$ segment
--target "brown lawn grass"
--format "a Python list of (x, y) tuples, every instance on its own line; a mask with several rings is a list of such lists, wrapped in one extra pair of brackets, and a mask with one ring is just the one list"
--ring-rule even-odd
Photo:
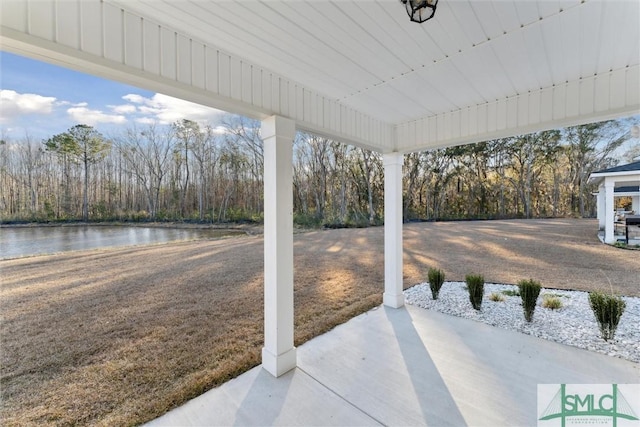
[[(145, 422), (260, 363), (263, 328), (263, 242), (260, 236), (244, 237), (115, 249), (105, 249), (0, 261), (2, 284), (0, 291), (1, 334), (0, 367), (0, 420), (3, 425), (130, 425)], [(468, 272), (483, 274), (488, 282), (516, 283), (519, 279), (533, 277), (547, 287), (589, 289), (610, 289), (626, 295), (640, 296), (640, 253), (601, 245), (595, 237), (596, 222), (583, 220), (539, 220), (412, 224), (405, 225), (405, 287), (425, 280), (428, 267), (444, 268), (448, 280), (462, 280)], [(381, 303), (383, 287), (383, 228), (366, 229), (314, 231), (295, 235), (295, 340), (296, 346)]]

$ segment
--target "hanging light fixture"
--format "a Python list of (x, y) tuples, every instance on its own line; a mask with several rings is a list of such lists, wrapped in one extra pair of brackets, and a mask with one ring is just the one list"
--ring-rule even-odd
[(422, 23), (432, 18), (435, 13), (438, 0), (400, 0), (405, 6), (411, 21), (419, 23)]

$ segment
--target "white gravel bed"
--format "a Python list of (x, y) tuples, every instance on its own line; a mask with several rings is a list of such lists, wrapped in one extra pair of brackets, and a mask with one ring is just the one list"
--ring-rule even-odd
[[(416, 285), (404, 291), (406, 303), (424, 308), (478, 321), (494, 326), (581, 348), (640, 363), (640, 298), (632, 297), (622, 297), (626, 302), (626, 308), (613, 339), (608, 342), (601, 338), (598, 324), (590, 307), (587, 292), (550, 289), (542, 288), (531, 324), (525, 321), (520, 297), (503, 295), (504, 290), (518, 291), (517, 285), (485, 284), (481, 312), (473, 309), (469, 300), (469, 295), (464, 282), (444, 282), (437, 300), (433, 300), (428, 282)], [(562, 308), (554, 310), (542, 307), (543, 294), (555, 294), (562, 302)], [(493, 292), (502, 294), (505, 300), (500, 302), (491, 301), (488, 296)]]

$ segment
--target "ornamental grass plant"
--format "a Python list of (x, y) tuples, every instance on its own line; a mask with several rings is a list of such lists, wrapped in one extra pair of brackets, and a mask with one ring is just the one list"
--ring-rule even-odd
[(542, 302), (542, 306), (549, 309), (553, 310), (557, 310), (563, 307), (563, 304), (561, 299), (557, 296), (548, 294), (544, 294), (542, 298), (543, 298)]
[(625, 301), (619, 296), (611, 295), (595, 291), (589, 293), (589, 301), (599, 326), (602, 338), (606, 341), (613, 338), (623, 313), (626, 307)]
[(466, 275), (465, 280), (469, 294), (470, 301), (474, 309), (479, 311), (481, 308), (484, 290), (484, 277), (481, 275), (468, 274), (470, 275)]
[(518, 287), (522, 302), (525, 320), (530, 323), (533, 319), (533, 315), (535, 310), (537, 299), (540, 293), (541, 289), (540, 283), (532, 279), (527, 280), (522, 280), (518, 283)]
[(433, 299), (437, 300), (441, 288), (444, 282), (445, 278), (445, 273), (441, 269), (433, 268), (429, 268), (428, 273), (428, 280), (432, 295)]
[(502, 302), (506, 299), (505, 298), (501, 293), (493, 292), (489, 295), (489, 300), (496, 302)]

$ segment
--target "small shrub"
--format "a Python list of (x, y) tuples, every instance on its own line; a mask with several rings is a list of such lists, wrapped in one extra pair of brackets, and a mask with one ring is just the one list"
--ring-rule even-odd
[(520, 296), (520, 293), (517, 291), (519, 290), (505, 290), (501, 293), (507, 296)]
[(489, 295), (489, 299), (492, 301), (497, 302), (501, 302), (505, 300), (504, 296), (502, 294), (494, 292), (493, 292)]
[(321, 220), (317, 216), (313, 214), (295, 213), (293, 219), (294, 225), (306, 228), (319, 228), (321, 225)]
[(541, 287), (540, 283), (532, 279), (527, 280), (521, 280), (518, 284), (519, 291), (522, 301), (525, 319), (528, 323), (532, 321), (536, 305), (537, 299), (540, 293)]
[(439, 292), (444, 282), (445, 278), (445, 274), (442, 270), (434, 268), (429, 268), (428, 273), (428, 280), (429, 284), (432, 294), (433, 299), (437, 300)]
[(589, 298), (590, 304), (600, 328), (602, 338), (606, 341), (613, 338), (621, 317), (626, 307), (625, 301), (620, 296), (609, 295), (598, 292), (589, 292)]
[(550, 310), (555, 310), (559, 309), (563, 307), (563, 305), (562, 301), (559, 296), (545, 294), (543, 295), (542, 296), (542, 303), (541, 305), (545, 308), (552, 309)]
[(484, 277), (481, 275), (466, 275), (465, 280), (467, 287), (469, 293), (470, 301), (474, 309), (479, 311), (481, 308), (482, 301), (484, 290)]
[(563, 304), (559, 297), (555, 295), (551, 294), (545, 294), (544, 293), (543, 298), (542, 306), (549, 309), (554, 310), (559, 309), (563, 307)]

